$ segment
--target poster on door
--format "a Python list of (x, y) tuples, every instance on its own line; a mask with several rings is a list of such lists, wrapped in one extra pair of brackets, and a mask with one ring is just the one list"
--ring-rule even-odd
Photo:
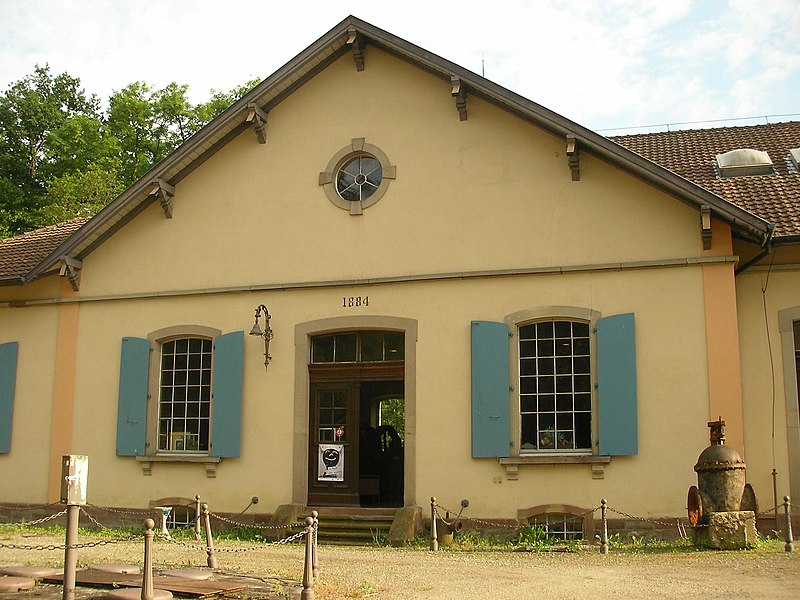
[(344, 482), (344, 444), (320, 444), (318, 452), (318, 481)]

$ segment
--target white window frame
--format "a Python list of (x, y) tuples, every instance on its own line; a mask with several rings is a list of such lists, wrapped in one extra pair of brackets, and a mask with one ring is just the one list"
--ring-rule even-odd
[(214, 339), (222, 334), (221, 330), (204, 326), (194, 325), (185, 325), (165, 328), (150, 333), (147, 338), (151, 348), (149, 382), (149, 395), (152, 400), (148, 405), (147, 434), (147, 456), (174, 456), (178, 457), (203, 456), (209, 456), (211, 451), (211, 435), (213, 419), (213, 397), (211, 401), (208, 423), (209, 450), (190, 450), (160, 449), (159, 445), (161, 373), (161, 357), (163, 344), (177, 339), (188, 338), (198, 338), (210, 340), (212, 344), (211, 365), (212, 363), (210, 387), (213, 391)]
[[(598, 311), (586, 308), (566, 306), (544, 306), (522, 310), (506, 316), (504, 321), (511, 332), (509, 353), (511, 383), (513, 390), (511, 395), (510, 422), (511, 457), (538, 456), (564, 457), (591, 456), (597, 454), (598, 448), (597, 378), (597, 338), (596, 334), (597, 322), (602, 316)], [(589, 325), (591, 388), (591, 448), (585, 449), (555, 450), (521, 449), (521, 435), (522, 419), (521, 414), (519, 328), (532, 323), (552, 320), (582, 321)]]

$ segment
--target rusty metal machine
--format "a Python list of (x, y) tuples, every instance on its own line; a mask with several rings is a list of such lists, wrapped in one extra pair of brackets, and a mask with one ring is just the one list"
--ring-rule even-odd
[(734, 448), (725, 445), (724, 422), (721, 417), (718, 421), (709, 422), (710, 434), (710, 445), (700, 455), (694, 469), (697, 473), (698, 485), (689, 487), (687, 502), (688, 518), (693, 529), (696, 544), (718, 548), (742, 548), (755, 541), (755, 516), (757, 512), (757, 504), (753, 488), (745, 481), (746, 465)]

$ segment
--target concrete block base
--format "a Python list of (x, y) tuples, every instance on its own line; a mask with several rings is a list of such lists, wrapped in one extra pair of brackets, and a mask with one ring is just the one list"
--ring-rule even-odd
[(388, 542), (393, 546), (402, 546), (410, 544), (419, 530), (421, 530), (422, 510), (420, 506), (407, 506), (397, 511), (391, 526), (388, 536)]
[(709, 515), (706, 524), (694, 528), (694, 540), (696, 545), (706, 547), (723, 550), (743, 549), (754, 544), (757, 536), (755, 525), (755, 515), (753, 511), (736, 511), (734, 512), (716, 512)]

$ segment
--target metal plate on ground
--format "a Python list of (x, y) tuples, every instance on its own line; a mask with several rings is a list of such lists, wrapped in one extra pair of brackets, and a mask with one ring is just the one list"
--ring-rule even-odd
[(59, 575), (63, 572), (61, 570), (49, 567), (25, 566), (13, 566), (0, 569), (0, 574), (5, 575), (38, 579), (50, 576)]
[[(232, 582), (226, 582), (213, 580), (201, 581), (168, 576), (154, 576), (153, 581), (154, 588), (165, 590), (175, 593), (190, 596), (202, 596), (233, 591), (247, 588), (247, 584)], [(110, 587), (142, 587), (142, 575), (130, 575), (109, 573), (92, 569), (76, 571), (76, 584), (87, 586)], [(63, 583), (63, 576), (45, 577), (44, 581), (55, 583)]]

